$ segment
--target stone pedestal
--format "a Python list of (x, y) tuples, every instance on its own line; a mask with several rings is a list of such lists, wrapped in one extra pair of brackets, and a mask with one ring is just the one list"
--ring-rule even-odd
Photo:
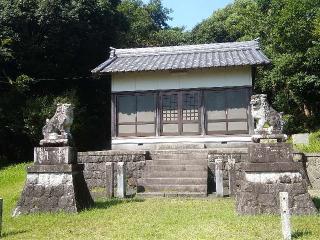
[(238, 188), (236, 194), (236, 208), (238, 213), (243, 214), (280, 214), (279, 197), (279, 192), (288, 192), (290, 213), (295, 214), (312, 214), (318, 212), (310, 196), (307, 191), (307, 184), (306, 177), (302, 163), (297, 162), (293, 162), (292, 145), (284, 143), (277, 143), (275, 144), (253, 144), (249, 145), (248, 154), (249, 154), (248, 161), (242, 164), (241, 180), (238, 184)]
[(64, 146), (62, 147), (39, 147), (34, 149), (34, 165), (27, 168), (27, 178), (21, 197), (13, 214), (15, 216), (38, 212), (59, 212), (61, 211), (73, 213), (89, 207), (93, 205), (93, 201), (90, 194), (83, 175), (83, 164), (77, 164), (76, 151), (73, 147)]
[(276, 142), (285, 142), (287, 139), (288, 138), (287, 135), (280, 133), (269, 134), (265, 133), (262, 133), (253, 135), (252, 136), (251, 138), (254, 143), (261, 143), (259, 142), (264, 141), (268, 143), (273, 141)]

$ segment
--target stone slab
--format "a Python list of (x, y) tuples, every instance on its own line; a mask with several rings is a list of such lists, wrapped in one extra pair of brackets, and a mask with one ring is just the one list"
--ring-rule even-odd
[(34, 165), (27, 167), (27, 172), (30, 173), (67, 173), (83, 171), (84, 167), (84, 165), (82, 164), (62, 164), (58, 165)]
[(309, 144), (309, 133), (302, 133), (298, 134), (293, 134), (292, 137), (293, 144), (305, 144), (305, 145)]
[(241, 163), (241, 169), (246, 172), (290, 172), (299, 171), (303, 171), (303, 164), (300, 162), (278, 162), (280, 163), (275, 162), (273, 163)]
[(302, 182), (302, 177), (301, 173), (297, 172), (253, 172), (249, 173), (245, 173), (245, 179), (250, 183), (264, 183), (268, 184), (275, 183), (297, 183)]
[(106, 163), (106, 197), (112, 198), (113, 196), (114, 198), (114, 163), (112, 162), (108, 162), (110, 163)]
[(257, 144), (251, 144), (248, 146), (249, 162), (263, 163), (274, 162), (292, 162), (293, 156), (292, 144), (285, 143), (267, 144), (259, 143)]
[(42, 139), (40, 142), (40, 146), (54, 147), (67, 146), (72, 145), (72, 141), (70, 139), (66, 138), (63, 138), (59, 139)]
[(275, 140), (275, 142), (285, 142), (287, 139), (288, 138), (287, 135), (283, 134), (270, 134), (266, 133), (264, 134), (260, 134), (252, 135), (252, 137), (251, 138), (254, 143), (260, 143), (262, 139), (263, 140), (267, 142), (265, 143), (271, 143), (267, 140), (271, 140), (270, 141), (273, 142), (272, 140)]
[(215, 162), (215, 174), (216, 192), (216, 196), (219, 197), (223, 197), (224, 195), (223, 177), (223, 163), (222, 159), (216, 159)]
[(125, 163), (123, 162), (118, 162), (117, 167), (117, 197), (121, 198), (125, 198), (126, 196), (126, 172)]
[(34, 164), (54, 165), (55, 164), (69, 164), (76, 163), (77, 161), (77, 156), (75, 153), (75, 149), (71, 147), (65, 146), (67, 147), (38, 147), (34, 148)]

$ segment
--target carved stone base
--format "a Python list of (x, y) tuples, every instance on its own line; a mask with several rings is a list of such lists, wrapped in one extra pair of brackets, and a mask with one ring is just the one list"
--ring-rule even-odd
[(38, 147), (34, 149), (34, 165), (27, 167), (27, 178), (21, 197), (13, 214), (15, 216), (38, 212), (58, 212), (62, 211), (67, 212), (77, 212), (83, 209), (88, 208), (93, 205), (93, 201), (83, 175), (84, 164), (77, 164), (77, 153), (74, 148), (66, 146), (64, 147)]
[(279, 214), (280, 203), (279, 196), (279, 192), (288, 192), (290, 213), (298, 215), (311, 214), (316, 214), (317, 210), (310, 196), (307, 191), (307, 185), (306, 181), (299, 172), (253, 172), (249, 173), (245, 173), (245, 176), (241, 186), (241, 190), (236, 195), (236, 209), (238, 213), (243, 214), (255, 215), (258, 214)]
[(13, 216), (17, 216), (23, 214), (27, 214), (39, 212), (59, 212), (63, 211), (65, 212), (74, 213), (86, 208), (88, 208), (94, 204), (84, 179), (83, 172), (83, 164), (65, 164), (63, 165), (35, 165), (28, 168), (27, 178), (20, 200), (18, 203), (16, 208), (13, 213)]
[(260, 140), (265, 140), (270, 141), (275, 140), (275, 142), (285, 142), (287, 139), (288, 138), (286, 134), (255, 134), (254, 136), (253, 134), (251, 138), (254, 143), (259, 143), (262, 141)]
[(238, 188), (236, 194), (236, 209), (239, 214), (280, 214), (279, 208), (280, 204), (279, 197), (279, 192), (288, 192), (289, 198), (289, 206), (291, 214), (313, 214), (318, 212), (308, 192), (307, 186), (306, 175), (302, 163), (298, 162), (293, 162), (292, 145), (286, 143), (264, 144), (259, 144), (255, 143), (248, 146), (248, 160), (239, 167), (241, 170), (239, 178)]

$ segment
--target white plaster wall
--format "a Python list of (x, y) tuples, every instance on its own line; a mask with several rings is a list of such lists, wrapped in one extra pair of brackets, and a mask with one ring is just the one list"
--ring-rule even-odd
[(195, 70), (184, 72), (150, 72), (128, 73), (116, 73), (112, 74), (112, 92), (133, 91), (158, 90), (173, 89), (208, 88), (213, 87), (222, 87), (245, 86), (252, 86), (251, 66), (245, 66), (243, 67), (237, 67), (219, 68)]

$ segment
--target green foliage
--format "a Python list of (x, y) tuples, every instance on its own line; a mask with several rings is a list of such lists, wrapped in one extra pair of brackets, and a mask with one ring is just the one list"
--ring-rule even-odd
[(246, 40), (253, 39), (259, 37), (262, 47), (267, 55), (272, 61), (272, 65), (264, 68), (259, 68), (254, 88), (255, 93), (261, 92), (267, 93), (273, 105), (278, 111), (283, 111), (287, 116), (288, 122), (285, 128), (287, 133), (295, 133), (301, 130), (306, 131), (320, 129), (320, 81), (319, 77), (320, 61), (320, 43), (319, 39), (320, 35), (320, 0), (305, 0), (301, 1), (287, 0), (236, 0), (233, 4), (229, 5), (225, 8), (214, 12), (212, 16), (205, 20), (193, 29), (191, 39), (195, 42), (205, 43)]
[(260, 22), (262, 21), (262, 17), (259, 11), (257, 3), (251, 0), (238, 0), (224, 8), (213, 13), (212, 16), (205, 20), (201, 23), (196, 26), (192, 31), (192, 36), (193, 42), (203, 43), (222, 42), (227, 42), (241, 40), (251, 40), (256, 38), (259, 36), (260, 26)]
[[(168, 15), (171, 11), (163, 6), (160, 0), (151, 0), (148, 4), (144, 4), (141, 0), (124, 0), (118, 7), (118, 11), (124, 15), (128, 25), (128, 28), (123, 39), (122, 43), (122, 47), (126, 46), (135, 47), (142, 47), (147, 46), (158, 45), (153, 37), (157, 32), (169, 28), (166, 22), (170, 19)], [(160, 43), (162, 40), (160, 38)]]
[(153, 33), (151, 37), (150, 42), (152, 46), (173, 46), (187, 44), (190, 42), (190, 35), (188, 32), (184, 32), (184, 28), (172, 28), (168, 29), (162, 29), (158, 31)]
[(309, 137), (309, 143), (308, 145), (300, 144), (295, 144), (294, 148), (295, 147), (298, 150), (302, 152), (309, 153), (319, 153), (320, 151), (320, 131), (316, 131), (318, 132), (311, 133)]

